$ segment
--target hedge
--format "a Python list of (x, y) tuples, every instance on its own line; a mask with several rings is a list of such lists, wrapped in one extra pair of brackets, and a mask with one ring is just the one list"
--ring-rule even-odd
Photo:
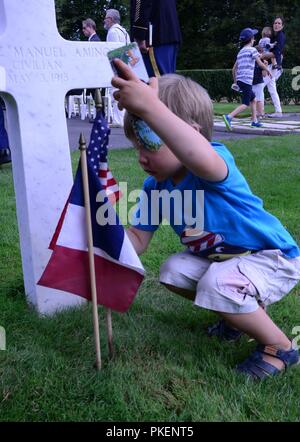
[[(229, 69), (218, 69), (214, 70), (178, 70), (177, 73), (191, 78), (203, 86), (208, 91), (210, 96), (213, 100), (218, 102), (224, 99), (230, 102), (237, 100), (239, 101), (239, 95), (231, 89), (232, 79), (232, 71)], [(292, 69), (285, 69), (277, 83), (277, 88), (282, 104), (288, 104), (292, 101), (296, 104), (300, 104), (300, 90), (297, 91), (292, 88), (292, 82), (295, 77), (292, 73)], [(266, 87), (265, 90), (265, 95), (267, 99), (269, 95)], [(300, 81), (297, 82), (300, 86)]]

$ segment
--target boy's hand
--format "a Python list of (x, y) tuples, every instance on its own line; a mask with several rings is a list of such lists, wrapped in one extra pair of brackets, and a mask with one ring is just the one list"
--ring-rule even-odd
[(119, 89), (113, 93), (114, 97), (118, 102), (118, 106), (121, 111), (124, 108), (133, 114), (140, 117), (155, 105), (158, 100), (158, 83), (156, 77), (150, 78), (149, 85), (146, 84), (138, 78), (132, 70), (132, 69), (119, 59), (115, 59), (114, 63), (118, 71), (120, 76), (113, 77), (112, 82), (112, 86)]

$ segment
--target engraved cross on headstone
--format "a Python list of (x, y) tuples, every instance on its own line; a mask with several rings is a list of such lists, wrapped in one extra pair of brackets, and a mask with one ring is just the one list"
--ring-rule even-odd
[(41, 287), (36, 285), (50, 256), (48, 245), (73, 183), (64, 102), (67, 91), (80, 88), (108, 87), (113, 74), (106, 55), (108, 50), (118, 47), (120, 43), (92, 42), (73, 42), (63, 39), (57, 31), (54, 0), (0, 0), (0, 92), (5, 101), (7, 109), (8, 131), (12, 155), (13, 172), (25, 289), (28, 301), (34, 305), (40, 313), (51, 313), (57, 309), (81, 303), (81, 298), (65, 293)]

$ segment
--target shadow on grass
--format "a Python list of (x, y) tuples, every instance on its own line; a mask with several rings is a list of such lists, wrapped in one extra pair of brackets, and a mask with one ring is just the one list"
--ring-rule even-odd
[(10, 284), (10, 286), (6, 288), (5, 292), (7, 297), (13, 299), (20, 299), (25, 300), (25, 290), (23, 280), (20, 278), (17, 279), (17, 280)]

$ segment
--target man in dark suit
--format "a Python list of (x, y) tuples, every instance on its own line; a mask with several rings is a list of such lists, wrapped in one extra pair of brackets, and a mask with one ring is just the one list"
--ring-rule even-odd
[(4, 123), (4, 114), (2, 106), (2, 101), (0, 97), (0, 165), (5, 163), (9, 163), (11, 160), (11, 156), (9, 146), (8, 138)]
[(131, 8), (130, 12), (131, 26), (131, 39), (137, 42), (142, 53), (149, 76), (157, 76), (175, 72), (176, 68), (176, 61), (178, 49), (181, 42), (181, 34), (176, 7), (176, 0), (131, 0)]
[(96, 30), (96, 25), (93, 19), (88, 18), (82, 22), (82, 29), (83, 33), (88, 39), (88, 41), (101, 41), (100, 37), (97, 35)]
[[(94, 41), (101, 41), (100, 37), (97, 35), (96, 30), (96, 25), (95, 21), (90, 18), (88, 18), (82, 22), (82, 31), (86, 38), (87, 37), (89, 42)], [(93, 89), (88, 89), (86, 92), (88, 96), (91, 92), (94, 100), (95, 98), (95, 90)], [(90, 123), (94, 122), (94, 118), (90, 119)]]

